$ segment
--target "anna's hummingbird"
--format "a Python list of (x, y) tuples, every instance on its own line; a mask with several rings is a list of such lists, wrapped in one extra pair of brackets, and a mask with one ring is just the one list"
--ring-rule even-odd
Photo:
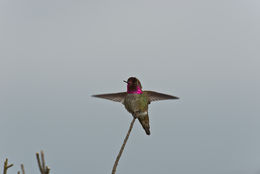
[(103, 98), (117, 102), (121, 102), (125, 107), (127, 111), (131, 113), (133, 117), (138, 118), (138, 119), (145, 131), (147, 135), (150, 135), (150, 130), (148, 112), (148, 105), (153, 101), (172, 99), (180, 99), (177, 97), (173, 96), (156, 92), (152, 91), (142, 91), (142, 87), (140, 81), (135, 77), (130, 77), (127, 81), (123, 81), (127, 83), (127, 92), (113, 93), (109, 94), (105, 94), (93, 95), (93, 97)]

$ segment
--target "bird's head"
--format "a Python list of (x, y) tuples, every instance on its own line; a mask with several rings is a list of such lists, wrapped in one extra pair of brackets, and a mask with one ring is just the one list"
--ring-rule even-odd
[(129, 77), (127, 81), (123, 81), (127, 83), (127, 92), (130, 93), (138, 93), (138, 94), (142, 93), (142, 86), (139, 80), (135, 77)]

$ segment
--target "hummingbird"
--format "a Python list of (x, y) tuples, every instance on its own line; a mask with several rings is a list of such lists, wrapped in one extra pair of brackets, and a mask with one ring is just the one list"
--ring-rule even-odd
[(93, 97), (96, 97), (114, 101), (115, 102), (119, 102), (123, 104), (128, 112), (131, 113), (134, 118), (137, 118), (145, 131), (147, 135), (150, 135), (150, 129), (148, 111), (148, 106), (151, 102), (161, 100), (175, 99), (179, 99), (178, 97), (153, 91), (144, 91), (142, 90), (142, 86), (139, 80), (135, 77), (129, 77), (127, 81), (123, 81), (128, 84), (127, 85), (127, 92), (111, 93), (107, 94), (103, 94), (93, 95)]

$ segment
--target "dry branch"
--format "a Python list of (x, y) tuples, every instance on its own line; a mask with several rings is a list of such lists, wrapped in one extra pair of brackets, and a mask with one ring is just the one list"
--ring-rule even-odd
[(132, 129), (136, 118), (134, 116), (133, 119), (131, 123), (128, 131), (123, 143), (116, 159), (112, 170), (112, 174), (115, 174), (116, 173), (116, 169), (121, 156), (123, 152), (124, 148), (126, 144)]
[[(25, 171), (24, 166), (25, 165), (21, 164), (21, 168), (22, 174), (25, 174)], [(17, 174), (20, 174), (20, 171), (18, 171)]]
[(21, 166), (22, 174), (26, 174), (25, 173), (24, 165), (22, 163)]
[(39, 153), (36, 153), (36, 156), (38, 164), (39, 169), (41, 173), (42, 174), (49, 174), (50, 170), (48, 166), (45, 165), (45, 163), (44, 154), (42, 150), (41, 153), (41, 160), (40, 157)]
[[(41, 159), (39, 153), (36, 153), (36, 156), (38, 164), (41, 174), (49, 174), (50, 172), (50, 171), (49, 167), (45, 164), (45, 160), (43, 151), (41, 151)], [(4, 165), (3, 174), (7, 174), (8, 167), (9, 168), (13, 166), (13, 164), (8, 164), (8, 160), (7, 157), (4, 163)], [(22, 171), (22, 174), (25, 174), (25, 171), (24, 166), (25, 165), (21, 164), (21, 172), (19, 171), (18, 170), (17, 174), (21, 174)]]
[(13, 164), (8, 165), (8, 160), (7, 157), (4, 163), (4, 167), (3, 174), (7, 174), (8, 167), (9, 168), (13, 166)]

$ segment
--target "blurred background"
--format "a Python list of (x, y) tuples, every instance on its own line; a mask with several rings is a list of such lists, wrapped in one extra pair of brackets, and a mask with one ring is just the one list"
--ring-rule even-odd
[(110, 173), (115, 159), (132, 118), (121, 103), (117, 103), (90, 97), (95, 94), (126, 91), (126, 84), (122, 82), (131, 76), (139, 77), (144, 89), (166, 93), (180, 97), (180, 100), (161, 101), (152, 103), (149, 109), (151, 136), (147, 136), (138, 122), (136, 122), (125, 150), (121, 158), (117, 171), (126, 174), (138, 173), (219, 174), (260, 174), (260, 168), (260, 111), (259, 107), (260, 87), (260, 50), (260, 0), (227, 0), (209, 1), (203, 0), (191, 1), (148, 0), (118, 1), (90, 0), (86, 1), (50, 0), (43, 1), (35, 0), (1, 0), (0, 5), (0, 157), (0, 165), (3, 166), (4, 159), (8, 156), (9, 162), (15, 164), (8, 173), (16, 173), (20, 168), (20, 163), (24, 164), (27, 173), (39, 173), (34, 153), (44, 150), (47, 164), (51, 169), (51, 173)]

